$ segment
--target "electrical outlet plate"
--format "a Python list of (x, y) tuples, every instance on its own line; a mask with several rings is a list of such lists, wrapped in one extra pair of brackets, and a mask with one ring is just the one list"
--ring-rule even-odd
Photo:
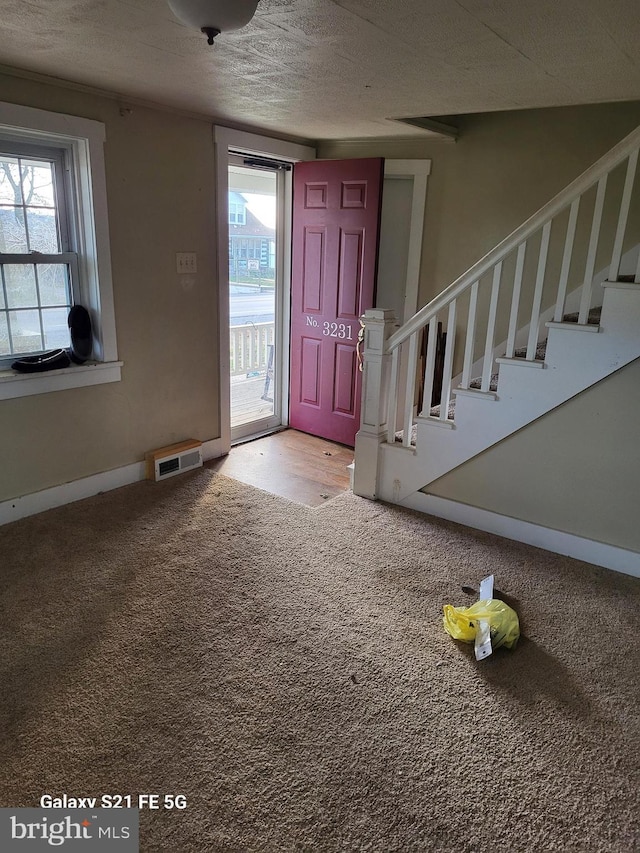
[(176, 254), (176, 267), (179, 275), (188, 275), (197, 273), (197, 256), (195, 252), (181, 252)]

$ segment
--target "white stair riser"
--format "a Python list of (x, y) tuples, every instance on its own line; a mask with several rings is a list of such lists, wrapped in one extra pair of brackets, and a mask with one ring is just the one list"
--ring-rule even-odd
[(550, 328), (544, 369), (532, 370), (514, 363), (501, 363), (497, 400), (493, 401), (460, 394), (456, 402), (455, 430), (436, 430), (429, 422), (418, 422), (416, 446), (413, 450), (386, 446), (381, 463), (379, 497), (397, 503), (573, 397), (640, 356), (640, 289), (608, 287), (605, 291), (600, 332), (586, 335), (569, 328)]

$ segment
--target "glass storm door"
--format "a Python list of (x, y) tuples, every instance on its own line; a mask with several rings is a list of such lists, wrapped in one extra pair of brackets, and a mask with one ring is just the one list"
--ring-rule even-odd
[(230, 155), (228, 200), (229, 222), (229, 313), (230, 361), (231, 439), (236, 441), (276, 427), (281, 423), (280, 377), (281, 323), (279, 315), (280, 292), (277, 224), (280, 177), (278, 170), (246, 165), (246, 158)]

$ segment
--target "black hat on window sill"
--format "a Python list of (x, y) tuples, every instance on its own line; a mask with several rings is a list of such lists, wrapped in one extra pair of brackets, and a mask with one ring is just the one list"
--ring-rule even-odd
[(70, 309), (68, 317), (68, 325), (70, 330), (71, 344), (70, 349), (58, 349), (32, 356), (19, 359), (12, 363), (11, 367), (19, 373), (35, 373), (66, 368), (70, 366), (72, 362), (76, 364), (83, 364), (90, 357), (93, 343), (91, 321), (88, 311), (82, 305), (75, 305)]

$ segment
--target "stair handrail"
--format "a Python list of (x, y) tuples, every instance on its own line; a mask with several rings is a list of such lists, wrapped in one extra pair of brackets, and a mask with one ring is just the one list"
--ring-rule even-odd
[(434, 317), (502, 260), (576, 199), (593, 186), (604, 175), (610, 172), (640, 146), (640, 125), (631, 132), (506, 237), (430, 302), (423, 307), (387, 340), (385, 351), (389, 353), (406, 341), (415, 333), (419, 331)]

